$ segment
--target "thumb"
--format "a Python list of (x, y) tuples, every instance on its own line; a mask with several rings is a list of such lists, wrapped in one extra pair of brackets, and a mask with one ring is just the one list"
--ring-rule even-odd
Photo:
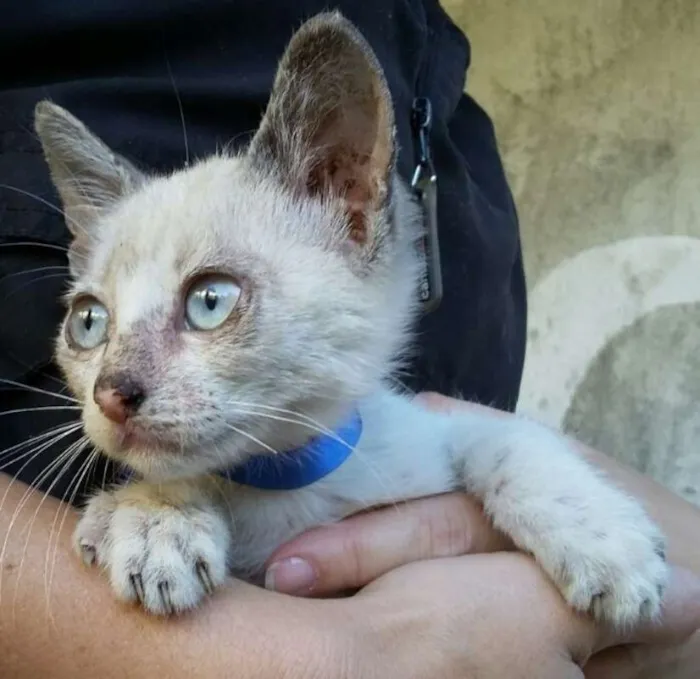
[(409, 563), (440, 557), (505, 550), (513, 548), (507, 538), (493, 528), (483, 514), (480, 506), (463, 493), (454, 493), (414, 501), (357, 515), (336, 524), (311, 530), (278, 549), (268, 562), (265, 584), (268, 589), (303, 596), (320, 596), (340, 593), (362, 587), (395, 568)]

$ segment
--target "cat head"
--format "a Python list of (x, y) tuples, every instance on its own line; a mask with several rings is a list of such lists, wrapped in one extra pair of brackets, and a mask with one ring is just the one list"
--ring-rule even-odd
[(316, 434), (318, 426), (332, 426), (356, 400), (376, 388), (403, 343), (412, 309), (415, 272), (407, 226), (416, 216), (394, 171), (394, 126), (392, 101), (380, 67), (368, 44), (348, 21), (336, 13), (320, 15), (305, 24), (294, 36), (281, 61), (265, 116), (249, 147), (239, 154), (217, 155), (168, 176), (149, 176), (114, 152), (69, 113), (48, 101), (36, 106), (36, 128), (73, 237), (70, 248), (71, 284), (67, 314), (57, 341), (57, 359), (73, 392), (82, 402), (85, 431), (100, 449), (146, 475), (163, 478), (202, 473), (240, 462), (249, 454), (289, 448)]

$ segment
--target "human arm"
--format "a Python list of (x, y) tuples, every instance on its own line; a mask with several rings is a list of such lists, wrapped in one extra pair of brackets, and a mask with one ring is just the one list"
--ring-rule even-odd
[[(594, 642), (589, 621), (571, 615), (555, 589), (531, 561), (517, 554), (499, 554), (497, 565), (469, 557), (414, 564), (396, 570), (350, 599), (322, 601), (287, 597), (234, 582), (195, 613), (180, 619), (157, 619), (117, 605), (104, 581), (81, 568), (68, 550), (68, 535), (76, 519), (69, 509), (54, 559), (51, 540), (56, 512), (67, 508), (48, 498), (43, 504), (36, 494), (19, 510), (25, 488), (0, 475), (5, 511), (0, 512), (0, 533), (7, 541), (3, 557), (2, 604), (0, 611), (0, 674), (18, 679), (50, 676), (54, 679), (92, 677), (221, 677), (356, 679), (417, 679), (463, 677), (470, 667), (494, 677), (552, 679), (580, 677), (576, 662)], [(522, 635), (522, 643), (499, 650), (496, 633), (507, 625), (515, 629), (533, 620), (528, 607), (545, 599), (553, 604), (539, 607), (539, 619), (529, 626), (538, 636)], [(468, 584), (481, 580), (481, 588), (473, 589)], [(524, 596), (530, 600), (530, 606), (520, 606)], [(50, 583), (50, 598), (46, 598), (46, 582)]]
[[(354, 632), (346, 631), (348, 624), (332, 602), (292, 600), (234, 581), (196, 613), (180, 619), (158, 619), (117, 604), (103, 578), (83, 568), (71, 552), (68, 541), (76, 520), (74, 511), (52, 499), (33, 493), (24, 507), (19, 508), (27, 487), (0, 473), (0, 545), (5, 544), (0, 561), (0, 676), (17, 679), (98, 677), (104, 679), (205, 676), (212, 679), (235, 676), (242, 678), (340, 678), (356, 676), (351, 666)], [(66, 511), (60, 535), (55, 535)]]

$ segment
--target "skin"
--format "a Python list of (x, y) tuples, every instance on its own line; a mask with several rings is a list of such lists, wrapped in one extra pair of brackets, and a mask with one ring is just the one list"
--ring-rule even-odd
[[(652, 482), (618, 466), (600, 454), (587, 450), (586, 455), (645, 503), (668, 535), (674, 571), (661, 625), (619, 634), (595, 627), (588, 619), (573, 614), (538, 568), (527, 556), (508, 552), (506, 539), (491, 530), (475, 504), (457, 495), (426, 499), (396, 510), (392, 508), (354, 517), (339, 525), (311, 532), (280, 549), (272, 561), (301, 556), (312, 563), (318, 578), (310, 593), (327, 594), (371, 583), (349, 599), (291, 598), (233, 582), (195, 614), (169, 622), (153, 619), (115, 603), (103, 578), (85, 571), (70, 552), (69, 536), (77, 517), (69, 510), (55, 554), (48, 559), (51, 576), (50, 597), (46, 593), (47, 551), (59, 503), (32, 495), (9, 531), (13, 508), (18, 509), (25, 489), (0, 474), (0, 493), (5, 499), (0, 516), (0, 536), (7, 540), (2, 560), (0, 612), (0, 675), (16, 677), (115, 677), (189, 676), (230, 677), (233, 667), (237, 677), (412, 678), (477, 676), (555, 679), (584, 676), (595, 679), (636, 677), (690, 677), (700, 658), (700, 635), (690, 636), (700, 625), (700, 548), (691, 540), (700, 517), (696, 510)], [(280, 588), (283, 573), (278, 566), (274, 583)], [(446, 407), (447, 402), (431, 400), (429, 407)]]
[[(512, 548), (508, 540), (492, 528), (475, 502), (461, 494), (452, 494), (413, 502), (398, 512), (390, 508), (350, 518), (340, 524), (311, 531), (281, 548), (270, 560), (277, 589), (299, 595), (328, 595), (367, 584), (407, 563), (438, 557), (480, 553), (486, 554)], [(700, 561), (700, 511), (655, 482), (599, 452), (577, 443), (581, 453), (620, 487), (641, 500), (668, 537), (668, 553), (671, 563), (676, 565), (665, 603), (665, 617), (662, 624), (634, 631), (626, 636), (599, 630), (599, 641), (588, 649), (595, 652), (585, 668), (585, 676), (594, 679), (658, 678), (673, 679), (696, 677), (700, 659)], [(436, 409), (479, 408), (434, 393), (418, 396), (427, 407)], [(529, 561), (517, 558), (506, 566), (512, 570), (506, 581), (522, 584), (532, 566)], [(308, 562), (315, 577), (313, 584), (299, 584), (299, 559)], [(539, 615), (544, 600), (556, 608), (557, 602), (550, 598), (543, 583), (538, 583), (541, 597), (532, 616)], [(503, 564), (504, 554), (482, 556), (493, 569)], [(494, 583), (487, 567), (480, 580), (471, 579), (471, 588), (478, 581), (479, 587)], [(500, 630), (512, 612), (507, 608), (499, 612), (505, 617), (492, 629)], [(520, 633), (532, 627), (526, 626), (518, 631), (519, 650), (527, 648)], [(496, 417), (509, 417), (498, 411), (480, 408)], [(495, 638), (514, 638), (497, 631)], [(517, 605), (524, 606), (524, 598)]]
[[(0, 496), (5, 497), (0, 517), (0, 538), (8, 540), (2, 559), (0, 603), (0, 676), (27, 679), (38, 677), (104, 679), (207, 676), (213, 679), (229, 677), (234, 667), (237, 677), (322, 677), (321, 668), (337, 666), (341, 671), (334, 676), (345, 676), (344, 646), (334, 646), (346, 625), (327, 602), (295, 600), (234, 581), (195, 615), (171, 620), (162, 620), (116, 603), (102, 575), (84, 568), (70, 549), (70, 535), (77, 521), (77, 512), (69, 511), (59, 539), (54, 563), (55, 530), (54, 519), (62, 506), (51, 498), (41, 504), (41, 496), (35, 492), (21, 511), (8, 535), (8, 525), (27, 488), (0, 474)], [(46, 593), (47, 553), (49, 548), (50, 594)], [(330, 632), (323, 628), (330, 623), (336, 628)]]

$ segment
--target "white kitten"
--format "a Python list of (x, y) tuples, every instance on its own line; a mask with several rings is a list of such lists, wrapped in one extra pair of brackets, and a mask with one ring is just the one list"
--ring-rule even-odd
[[(414, 246), (421, 222), (409, 191), (394, 172), (393, 106), (378, 62), (362, 36), (338, 14), (325, 14), (306, 23), (294, 37), (280, 65), (267, 114), (245, 154), (216, 156), (168, 177), (148, 177), (111, 151), (65, 110), (44, 101), (36, 109), (36, 126), (72, 232), (70, 309), (57, 344), (57, 358), (74, 393), (84, 402), (84, 428), (99, 449), (135, 470), (140, 479), (92, 498), (77, 528), (76, 543), (86, 561), (104, 567), (120, 600), (139, 601), (152, 613), (171, 613), (194, 607), (231, 572), (255, 581), (274, 548), (310, 527), (337, 520), (371, 506), (463, 488), (481, 499), (493, 522), (542, 565), (572, 606), (619, 625), (657, 614), (667, 573), (661, 536), (637, 503), (612, 487), (575, 454), (563, 438), (534, 423), (513, 418), (494, 420), (477, 412), (446, 414), (427, 412), (385, 386), (411, 333), (418, 269)], [(363, 433), (353, 453), (336, 470), (312, 484), (289, 490), (265, 490), (232, 481), (217, 473), (243, 463), (252, 456), (299, 448), (320, 432), (336, 429), (358, 408)]]

